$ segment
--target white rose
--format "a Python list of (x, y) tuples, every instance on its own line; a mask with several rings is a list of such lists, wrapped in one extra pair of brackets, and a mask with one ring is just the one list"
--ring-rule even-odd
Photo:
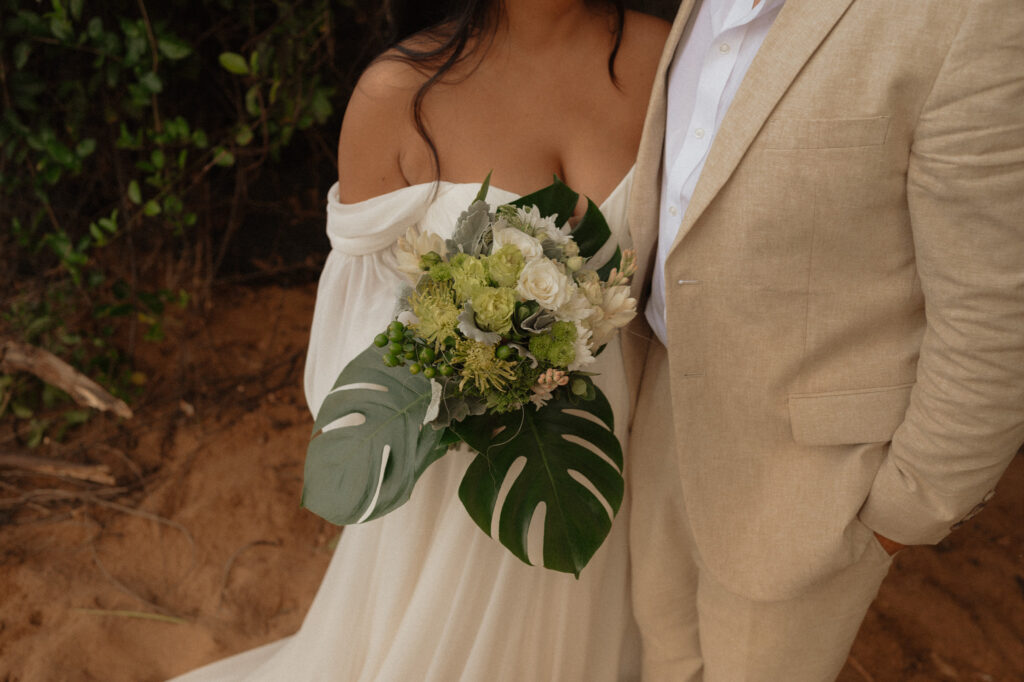
[(573, 294), (574, 284), (566, 275), (561, 267), (554, 262), (544, 258), (541, 258), (528, 262), (520, 274), (517, 284), (517, 292), (524, 300), (535, 300), (545, 309), (555, 311), (565, 305)]
[(539, 240), (515, 228), (508, 227), (500, 228), (496, 227), (493, 231), (493, 246), (492, 253), (504, 246), (510, 244), (518, 248), (527, 262), (543, 257), (543, 248)]

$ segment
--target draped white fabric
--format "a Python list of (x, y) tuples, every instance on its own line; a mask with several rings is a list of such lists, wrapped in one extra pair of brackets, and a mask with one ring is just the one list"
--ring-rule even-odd
[[(457, 498), (458, 483), (473, 454), (460, 448), (428, 468), (407, 504), (381, 519), (345, 528), (334, 556), (302, 627), (291, 637), (224, 660), (175, 679), (179, 682), (200, 682), (232, 680), (374, 682), (548, 682), (608, 682), (639, 679), (639, 639), (630, 610), (626, 537), (628, 498), (609, 537), (579, 578), (524, 564), (475, 526)], [(327, 231), (333, 247), (320, 280), (305, 374), (306, 399), (315, 414), (345, 364), (364, 349), (392, 318), (402, 281), (394, 268), (393, 244), (412, 225), (449, 237), (459, 213), (469, 205), (479, 188), (475, 185), (442, 183), (407, 187), (358, 204), (339, 204), (335, 187), (329, 194)], [(628, 399), (618, 341), (614, 341), (599, 358), (594, 371), (617, 416), (616, 433), (624, 444)], [(625, 219), (631, 172), (601, 206), (620, 246), (628, 246)], [(493, 206), (516, 197), (492, 186), (487, 199)]]

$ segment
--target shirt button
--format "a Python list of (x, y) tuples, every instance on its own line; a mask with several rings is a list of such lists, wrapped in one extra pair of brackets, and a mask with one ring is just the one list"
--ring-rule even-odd
[(697, 128), (694, 132), (694, 136), (697, 138), (703, 138), (705, 135), (705, 130), (702, 128)]
[(729, 44), (725, 43), (719, 45), (719, 51), (724, 54), (729, 52), (731, 48)]
[(675, 216), (677, 215), (678, 211), (677, 207), (674, 205), (670, 205), (668, 210), (669, 210), (670, 215)]

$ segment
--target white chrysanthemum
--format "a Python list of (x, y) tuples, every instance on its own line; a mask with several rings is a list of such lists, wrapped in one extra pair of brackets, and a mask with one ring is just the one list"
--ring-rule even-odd
[(555, 222), (556, 216), (545, 217), (541, 215), (538, 208), (535, 204), (528, 209), (517, 208), (517, 214), (523, 225), (528, 227), (540, 240), (547, 239), (557, 244), (562, 245), (569, 241), (569, 233), (570, 229), (568, 223), (560, 230)]
[(516, 289), (517, 293), (525, 300), (535, 300), (544, 308), (551, 311), (557, 311), (568, 302), (576, 285), (565, 273), (562, 267), (558, 264), (545, 258), (539, 258), (528, 262), (520, 273)]
[(444, 240), (437, 234), (430, 232), (421, 233), (416, 226), (411, 226), (404, 237), (398, 239), (394, 251), (398, 270), (403, 273), (412, 284), (416, 284), (424, 273), (420, 267), (420, 259), (425, 254), (433, 251), (444, 257), (446, 253), (446, 246)]
[(543, 257), (543, 248), (539, 240), (516, 228), (495, 226), (493, 233), (493, 242), (492, 253), (507, 245), (512, 245), (518, 248), (527, 263)]
[(575, 359), (567, 368), (569, 372), (575, 371), (593, 363), (596, 359), (591, 352), (591, 330), (577, 322), (576, 324), (577, 336), (574, 343)]

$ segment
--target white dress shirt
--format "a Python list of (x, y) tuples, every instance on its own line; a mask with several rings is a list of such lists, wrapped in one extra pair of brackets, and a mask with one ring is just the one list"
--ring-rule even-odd
[(658, 245), (651, 294), (645, 313), (653, 330), (663, 344), (667, 345), (664, 266), (668, 255), (719, 127), (747, 71), (785, 0), (762, 0), (752, 7), (753, 0), (703, 0), (684, 39), (677, 48), (668, 76), (666, 132), (665, 136)]

